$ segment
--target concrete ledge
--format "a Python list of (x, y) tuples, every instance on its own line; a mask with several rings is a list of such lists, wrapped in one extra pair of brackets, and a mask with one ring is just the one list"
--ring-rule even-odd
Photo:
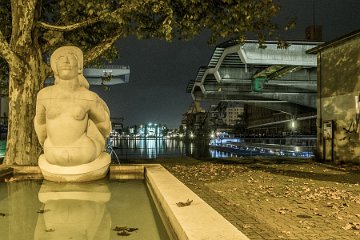
[(37, 166), (25, 166), (11, 165), (3, 166), (5, 165), (1, 166), (0, 167), (0, 181), (4, 180), (7, 181), (11, 181), (32, 180), (39, 180), (43, 179), (43, 177), (39, 167)]
[(145, 171), (145, 168), (157, 166), (162, 166), (158, 164), (130, 164), (128, 165), (111, 165), (110, 168), (110, 179), (122, 180), (141, 179), (145, 179), (144, 175)]
[(14, 169), (14, 173), (15, 175), (18, 174), (41, 174), (41, 171), (39, 167), (37, 166), (17, 166), (13, 165), (10, 167)]
[[(153, 198), (158, 208), (164, 224), (167, 229), (170, 236), (173, 239), (186, 240), (184, 239), (195, 240), (248, 240), (248, 238), (217, 212), (176, 178), (160, 165), (148, 167), (145, 166), (145, 170), (146, 182)], [(178, 207), (176, 203), (179, 202), (186, 202), (188, 199), (193, 201), (190, 206)]]
[(112, 180), (123, 180), (140, 179), (144, 179), (144, 165), (138, 165), (134, 164), (136, 165), (111, 165), (110, 168), (110, 174), (109, 178)]
[(6, 166), (0, 166), (0, 180), (4, 179), (5, 178), (9, 177), (13, 175), (14, 169), (10, 167)]

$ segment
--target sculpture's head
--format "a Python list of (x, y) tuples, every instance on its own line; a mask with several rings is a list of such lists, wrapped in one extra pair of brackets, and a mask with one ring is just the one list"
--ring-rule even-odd
[(58, 78), (64, 80), (68, 80), (76, 78), (80, 79), (79, 80), (79, 84), (89, 89), (89, 85), (87, 81), (84, 77), (82, 73), (83, 73), (83, 55), (82, 51), (78, 47), (72, 46), (64, 46), (55, 50), (51, 56), (50, 61), (51, 67), (54, 73), (55, 77), (55, 85)]

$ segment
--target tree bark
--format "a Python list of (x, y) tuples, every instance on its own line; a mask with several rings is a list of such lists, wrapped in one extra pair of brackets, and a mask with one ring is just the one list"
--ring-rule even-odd
[(34, 50), (32, 53), (28, 55), (23, 63), (9, 63), (10, 72), (9, 77), (9, 106), (8, 129), (7, 145), (5, 159), (4, 163), (7, 165), (37, 165), (37, 159), (42, 150), (33, 127), (33, 121), (35, 114), (36, 98), (38, 91), (42, 88), (45, 77), (44, 67), (42, 67), (42, 58)]
[(9, 67), (9, 102), (8, 131), (6, 151), (4, 164), (9, 165), (37, 165), (37, 159), (42, 151), (33, 126), (33, 119), (35, 115), (36, 97), (38, 92), (42, 87), (46, 76), (45, 72), (47, 68), (43, 60), (39, 45), (37, 39), (37, 31), (34, 26), (39, 10), (39, 6), (37, 7), (37, 0), (11, 0), (12, 16), (12, 30), (10, 42), (8, 44), (4, 38), (0, 39), (2, 44), (1, 52), (3, 57), (7, 60)]

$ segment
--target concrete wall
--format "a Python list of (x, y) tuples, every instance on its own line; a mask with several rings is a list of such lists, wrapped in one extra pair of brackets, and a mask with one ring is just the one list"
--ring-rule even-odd
[(326, 48), (322, 49), (318, 52), (318, 85), (317, 108), (318, 118), (317, 122), (318, 132), (318, 147), (317, 149), (318, 155), (322, 160), (339, 162), (355, 162), (360, 163), (360, 136), (359, 115), (356, 114), (356, 109), (355, 96), (359, 96), (360, 92), (360, 33), (351, 38), (347, 38), (330, 45)]

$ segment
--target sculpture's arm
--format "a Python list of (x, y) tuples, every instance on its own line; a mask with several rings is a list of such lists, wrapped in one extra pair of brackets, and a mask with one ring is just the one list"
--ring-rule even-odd
[(101, 133), (104, 137), (104, 138), (108, 137), (111, 131), (110, 113), (108, 108), (106, 104), (101, 98), (97, 97), (93, 104), (90, 106), (89, 117), (95, 124)]
[(47, 137), (46, 124), (46, 112), (45, 107), (39, 99), (37, 100), (36, 109), (36, 114), (34, 120), (34, 125), (36, 133), (38, 137), (39, 141), (42, 147), (44, 144), (44, 142)]

